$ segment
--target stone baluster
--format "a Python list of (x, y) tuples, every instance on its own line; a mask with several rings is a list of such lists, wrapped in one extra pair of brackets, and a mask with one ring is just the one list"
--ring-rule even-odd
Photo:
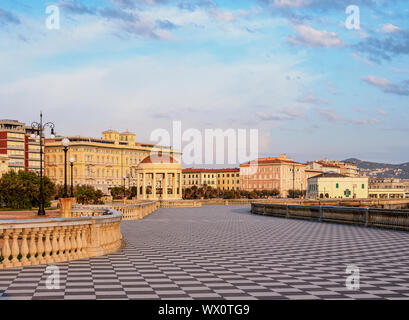
[(52, 230), (52, 246), (53, 258), (55, 262), (60, 262), (60, 255), (58, 239), (59, 235), (59, 231), (58, 227), (54, 227)]
[(31, 265), (35, 265), (38, 264), (38, 260), (36, 256), (37, 253), (36, 236), (38, 229), (39, 228), (32, 228), (30, 232), (30, 236), (29, 251), (30, 256), (29, 260)]
[(13, 266), (12, 265), (12, 264), (9, 259), (9, 258), (11, 254), (11, 250), (9, 244), (10, 230), (4, 230), (3, 233), (3, 247), (2, 252), (4, 260), (3, 260), (2, 264), (3, 264), (5, 268)]
[(65, 229), (65, 253), (67, 260), (68, 261), (72, 259), (71, 242), (71, 238), (70, 240), (71, 232), (70, 234), (71, 228), (72, 227), (68, 226)]
[(76, 236), (77, 248), (77, 254), (78, 258), (83, 258), (82, 246), (81, 233), (81, 226), (76, 226), (76, 230), (77, 238)]
[(88, 226), (84, 225), (82, 226), (81, 227), (81, 237), (82, 247), (81, 251), (83, 258), (88, 257), (88, 253), (87, 248), (88, 250), (87, 235), (87, 230)]
[(47, 263), (51, 263), (54, 262), (54, 258), (51, 256), (52, 248), (50, 238), (50, 236), (52, 228), (45, 228), (45, 249), (44, 247), (45, 255), (45, 259)]
[(72, 259), (78, 259), (77, 241), (76, 240), (76, 228), (77, 227), (73, 226), (71, 228), (71, 249)]
[(12, 241), (11, 252), (12, 258), (11, 262), (14, 267), (22, 266), (18, 258), (20, 254), (20, 250), (18, 242), (18, 237), (22, 230), (23, 229), (14, 229), (12, 232)]
[(37, 247), (37, 251), (38, 255), (37, 258), (39, 264), (43, 264), (46, 263), (44, 256), (43, 257), (44, 251), (44, 245), (43, 240), (44, 228), (39, 228), (38, 232)]
[(22, 231), (22, 232), (21, 253), (22, 257), (20, 261), (23, 266), (30, 265), (30, 263), (27, 257), (27, 256), (29, 253), (29, 249), (27, 239), (29, 231), (29, 229), (25, 228)]
[(67, 261), (67, 258), (65, 250), (65, 229), (64, 227), (60, 227), (59, 230), (59, 260), (60, 262), (65, 261)]

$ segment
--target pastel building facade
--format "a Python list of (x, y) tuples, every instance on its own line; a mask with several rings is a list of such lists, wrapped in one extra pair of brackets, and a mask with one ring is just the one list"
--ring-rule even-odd
[(406, 183), (404, 180), (392, 178), (369, 178), (369, 197), (376, 199), (401, 199), (405, 198), (408, 191)]
[(217, 175), (217, 188), (224, 191), (227, 190), (240, 190), (240, 169), (238, 168), (232, 168), (230, 169), (216, 169)]
[(0, 177), (5, 173), (9, 171), (9, 168), (8, 163), (9, 159), (8, 157), (4, 155), (0, 155)]
[(222, 190), (240, 190), (240, 169), (238, 168), (212, 169), (188, 168), (183, 170), (183, 188), (190, 188), (194, 186), (201, 187), (205, 185)]
[[(114, 187), (121, 187), (124, 183), (124, 177), (126, 187), (137, 187), (137, 170), (140, 163), (145, 159), (152, 154), (161, 154), (169, 156), (176, 159), (180, 159), (180, 152), (172, 150), (170, 147), (135, 142), (135, 135), (129, 132), (121, 133), (113, 130), (109, 130), (102, 133), (102, 139), (81, 137), (81, 136), (68, 137), (70, 144), (67, 159), (74, 159), (73, 172), (72, 171), (74, 185), (91, 185), (107, 194)], [(45, 149), (45, 174), (56, 184), (64, 184), (64, 152), (60, 137), (52, 140), (46, 140)], [(72, 170), (68, 170), (70, 179)]]
[(278, 190), (281, 197), (287, 197), (290, 190), (303, 190), (307, 187), (306, 172), (305, 173), (306, 166), (305, 164), (297, 162), (289, 158), (284, 154), (282, 154), (278, 157), (264, 158), (259, 158), (249, 162), (244, 163), (240, 165), (240, 188), (245, 191), (264, 190)]
[(213, 169), (188, 168), (182, 170), (183, 178), (183, 188), (190, 188), (194, 186), (199, 188), (205, 185), (215, 188), (217, 188), (217, 172)]
[(369, 190), (368, 178), (364, 177), (350, 177), (337, 173), (328, 172), (308, 179), (307, 198), (314, 199), (355, 199), (360, 198), (358, 199), (368, 198)]
[[(0, 155), (4, 157), (8, 158), (7, 165), (7, 171), (11, 170), (16, 171), (22, 170), (27, 171), (33, 171), (40, 172), (40, 141), (38, 136), (39, 134), (38, 130), (35, 130), (23, 123), (16, 120), (0, 120)], [(35, 137), (31, 137), (33, 133)]]

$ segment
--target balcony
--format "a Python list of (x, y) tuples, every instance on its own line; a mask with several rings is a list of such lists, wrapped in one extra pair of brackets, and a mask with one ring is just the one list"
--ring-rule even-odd
[(11, 154), (7, 156), (11, 159), (25, 159), (25, 157), (26, 156), (22, 155)]
[(10, 141), (24, 142), (25, 141), (25, 137), (24, 136), (20, 137), (22, 138), (16, 137), (7, 136), (7, 140)]
[(19, 167), (24, 168), (24, 163), (18, 162), (9, 162), (8, 165), (10, 167)]
[(8, 144), (7, 149), (14, 150), (25, 150), (24, 144), (23, 146), (19, 145), (9, 145)]

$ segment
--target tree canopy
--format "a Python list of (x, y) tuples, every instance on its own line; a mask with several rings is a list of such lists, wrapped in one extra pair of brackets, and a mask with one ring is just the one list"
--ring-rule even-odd
[[(39, 206), (40, 181), (40, 177), (37, 173), (30, 171), (25, 171), (21, 170), (17, 172), (11, 170), (0, 178), (0, 206), (13, 209), (31, 209)], [(43, 179), (43, 190), (46, 206), (49, 206), (52, 199), (56, 193), (56, 189), (55, 185), (48, 177), (44, 176)]]

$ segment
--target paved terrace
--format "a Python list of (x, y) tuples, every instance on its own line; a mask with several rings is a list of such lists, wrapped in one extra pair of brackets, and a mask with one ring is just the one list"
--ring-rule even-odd
[[(227, 206), (207, 206), (200, 208), (182, 208), (160, 209), (152, 215), (140, 221), (127, 221), (122, 223), (122, 230), (127, 246), (121, 251), (107, 256), (58, 264), (61, 275), (61, 288), (57, 290), (47, 290), (44, 285), (47, 277), (45, 273), (46, 266), (37, 266), (13, 269), (0, 270), (0, 299), (112, 299), (266, 299), (409, 299), (409, 233), (277, 218), (249, 214), (249, 207)], [(345, 269), (348, 264), (359, 265), (361, 273), (361, 288), (357, 291), (348, 290), (345, 286)]]

